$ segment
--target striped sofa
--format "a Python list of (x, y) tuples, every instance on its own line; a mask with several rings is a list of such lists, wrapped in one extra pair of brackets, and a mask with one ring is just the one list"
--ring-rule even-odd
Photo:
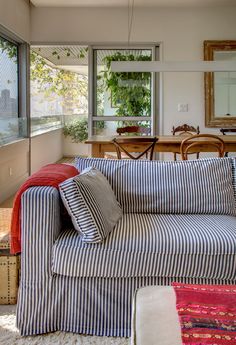
[(112, 233), (101, 243), (91, 244), (82, 242), (79, 233), (72, 228), (63, 226), (61, 220), (61, 201), (58, 190), (51, 187), (32, 187), (22, 195), (22, 245), (21, 278), (17, 311), (17, 325), (22, 335), (38, 334), (60, 330), (88, 334), (130, 337), (131, 321), (131, 303), (133, 294), (137, 288), (148, 285), (168, 285), (173, 281), (193, 283), (236, 284), (236, 245), (235, 168), (236, 160), (232, 158), (209, 159), (181, 162), (170, 162), (91, 159), (78, 158), (76, 163), (79, 170), (92, 166), (100, 170), (108, 179), (123, 210), (123, 216)]

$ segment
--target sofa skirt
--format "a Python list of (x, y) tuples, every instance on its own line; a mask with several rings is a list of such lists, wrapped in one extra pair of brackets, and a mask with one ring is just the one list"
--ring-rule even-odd
[(172, 281), (190, 283), (213, 284), (235, 284), (235, 281), (231, 281), (195, 278), (164, 278), (158, 277), (114, 278), (75, 278), (57, 275), (53, 275), (40, 281), (21, 281), (17, 309), (17, 325), (21, 335), (33, 335), (57, 331), (62, 331), (102, 336), (130, 337), (131, 333), (131, 309), (134, 292), (141, 287), (153, 285), (170, 285)]

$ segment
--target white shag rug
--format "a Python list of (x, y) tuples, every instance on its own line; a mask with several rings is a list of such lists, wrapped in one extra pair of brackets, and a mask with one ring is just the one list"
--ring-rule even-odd
[(5, 306), (1, 305), (0, 308), (0, 344), (9, 345), (61, 345), (121, 345), (129, 345), (130, 340), (126, 338), (100, 337), (96, 336), (88, 336), (71, 333), (60, 332), (51, 333), (44, 335), (25, 337), (20, 336), (17, 329), (15, 325), (15, 306)]

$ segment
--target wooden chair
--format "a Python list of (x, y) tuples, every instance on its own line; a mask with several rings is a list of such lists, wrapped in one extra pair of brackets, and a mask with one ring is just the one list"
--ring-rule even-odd
[[(221, 128), (220, 131), (223, 135), (226, 135), (226, 133), (234, 133), (235, 135), (236, 131), (236, 128)], [(225, 152), (225, 157), (228, 157), (228, 152)]]
[[(118, 159), (122, 159), (122, 152), (124, 152), (130, 159), (134, 159), (137, 160), (141, 158), (142, 158), (145, 154), (148, 159), (148, 153), (149, 155), (149, 160), (153, 160), (153, 154), (155, 145), (158, 139), (155, 137), (149, 137), (151, 138), (143, 137), (132, 137), (134, 138), (126, 137), (121, 137), (119, 138), (115, 138), (114, 137), (113, 142), (116, 148), (117, 156)], [(128, 151), (127, 145), (132, 145), (136, 146), (138, 145), (142, 151), (136, 156)]]
[[(139, 126), (127, 126), (125, 127), (120, 127), (116, 129), (116, 131), (119, 135), (120, 136), (123, 134), (133, 134), (138, 136), (139, 135), (148, 135), (151, 133), (151, 129), (147, 127)], [(105, 158), (113, 159), (117, 159), (117, 154), (116, 154), (112, 152), (108, 152), (105, 154)], [(128, 156), (123, 153), (121, 153), (121, 159), (126, 159), (127, 157)], [(148, 159), (148, 156), (147, 157)]]
[(226, 133), (236, 133), (236, 128), (221, 128), (220, 131), (223, 135), (226, 135)]
[(141, 126), (125, 126), (127, 127), (123, 127), (117, 128), (116, 132), (120, 135), (122, 134), (131, 133), (145, 135), (149, 135), (151, 130), (150, 128)]
[(217, 136), (216, 135), (208, 134), (196, 134), (198, 135), (193, 135), (190, 137), (185, 138), (181, 143), (180, 150), (180, 152), (182, 160), (187, 160), (188, 158), (189, 151), (195, 150), (193, 151), (199, 153), (204, 151), (204, 146), (212, 147), (214, 149), (213, 152), (217, 150), (219, 158), (220, 157), (224, 157), (225, 149), (225, 145), (223, 140)]
[[(199, 126), (195, 127), (185, 124), (183, 125), (179, 125), (181, 126), (175, 127), (173, 126), (172, 130), (172, 134), (175, 136), (176, 134), (182, 136), (191, 136), (195, 134), (200, 134)], [(177, 154), (180, 154), (180, 152), (174, 152), (174, 158), (175, 162), (177, 158)], [(192, 152), (191, 154), (196, 154), (197, 156), (197, 160), (199, 157), (199, 153)]]

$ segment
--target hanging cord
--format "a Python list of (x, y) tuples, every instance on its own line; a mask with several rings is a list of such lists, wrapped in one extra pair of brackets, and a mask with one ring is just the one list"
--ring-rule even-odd
[(127, 0), (127, 44), (129, 47), (129, 35), (130, 19), (130, 0)]
[[(130, 45), (130, 40), (132, 28), (133, 21), (134, 7), (134, 0), (128, 0), (128, 45)], [(131, 6), (130, 4), (131, 2)]]

